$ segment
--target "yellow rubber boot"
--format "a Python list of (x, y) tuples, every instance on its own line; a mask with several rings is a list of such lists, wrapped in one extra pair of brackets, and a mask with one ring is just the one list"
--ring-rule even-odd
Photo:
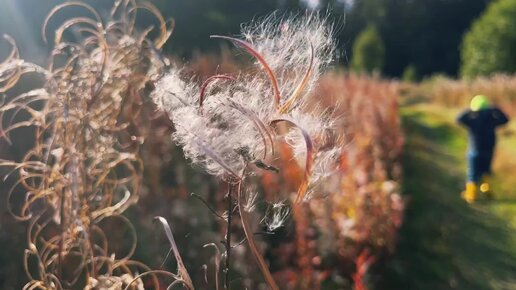
[(477, 184), (474, 182), (467, 182), (466, 184), (466, 188), (464, 192), (462, 192), (462, 198), (468, 203), (472, 203), (476, 201), (477, 197)]
[(481, 178), (480, 191), (481, 192), (486, 195), (487, 198), (489, 199), (493, 199), (493, 194), (492, 194), (489, 182), (489, 176), (485, 175)]

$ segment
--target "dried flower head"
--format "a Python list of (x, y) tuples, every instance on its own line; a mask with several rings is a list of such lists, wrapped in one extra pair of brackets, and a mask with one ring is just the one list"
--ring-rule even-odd
[[(243, 185), (247, 177), (267, 171), (277, 172), (281, 170), (276, 153), (277, 144), (287, 144), (304, 172), (304, 177), (295, 196), (296, 203), (304, 201), (309, 191), (314, 190), (338, 163), (335, 157), (339, 151), (335, 140), (338, 135), (334, 128), (334, 121), (328, 112), (311, 107), (307, 97), (325, 68), (332, 60), (334, 49), (332, 30), (322, 17), (312, 14), (301, 17), (279, 18), (272, 16), (243, 28), (243, 37), (211, 36), (220, 39), (227, 40), (246, 51), (254, 58), (257, 70), (237, 75), (213, 75), (200, 84), (183, 76), (180, 68), (173, 68), (158, 82), (152, 96), (158, 108), (165, 111), (173, 122), (176, 129), (172, 137), (183, 149), (185, 156), (205, 169), (209, 173), (217, 176), (229, 183), (228, 234), (233, 210), (231, 189), (236, 187), (236, 197), (242, 225), (250, 248), (270, 288), (274, 290), (278, 289), (256, 245), (249, 221), (249, 212), (255, 208), (256, 196), (254, 192), (244, 190)], [(285, 203), (273, 203), (263, 219), (270, 232), (280, 228), (291, 211)], [(230, 241), (226, 240), (227, 251), (230, 252)]]
[(243, 39), (221, 36), (212, 37), (228, 40), (242, 48), (255, 58), (258, 71), (254, 73), (243, 73), (237, 76), (219, 75), (210, 77), (202, 84), (197, 84), (191, 79), (185, 79), (180, 69), (173, 68), (158, 82), (153, 97), (158, 107), (166, 111), (177, 129), (172, 138), (182, 146), (185, 154), (194, 163), (202, 166), (208, 172), (229, 181), (237, 181), (243, 179), (246, 172), (278, 169), (268, 163), (274, 163), (275, 146), (279, 142), (286, 141), (306, 171), (305, 184), (298, 194), (298, 200), (305, 195), (312, 175), (322, 176), (324, 174), (312, 172), (314, 162), (318, 169), (322, 167), (317, 159), (321, 152), (334, 150), (327, 141), (329, 136), (334, 136), (333, 121), (324, 111), (310, 109), (307, 105), (307, 97), (322, 72), (333, 58), (334, 42), (331, 37), (332, 31), (323, 18), (311, 14), (303, 17), (279, 18), (272, 16), (260, 22), (255, 22), (243, 28)]
[[(47, 69), (20, 60), (14, 41), (6, 38), (13, 46), (12, 54), (0, 66), (0, 93), (10, 90), (24, 74), (33, 72), (40, 73), (44, 81), (43, 86), (10, 99), (0, 107), (0, 133), (8, 140), (11, 131), (24, 127), (33, 127), (35, 134), (35, 146), (19, 161), (0, 160), (0, 166), (10, 166), (20, 177), (9, 194), (21, 189), (27, 195), (22, 206), (12, 206), (13, 214), (21, 220), (30, 220), (28, 248), (25, 259), (34, 259), (38, 264), (37, 272), (26, 264), (27, 272), (32, 280), (25, 288), (56, 289), (87, 287), (98, 289), (109, 287), (119, 288), (135, 275), (130, 268), (146, 271), (150, 269), (144, 265), (129, 260), (135, 249), (136, 238), (133, 226), (121, 213), (138, 199), (143, 168), (138, 149), (143, 137), (131, 128), (133, 120), (138, 117), (146, 84), (157, 76), (165, 64), (156, 52), (170, 35), (171, 27), (152, 5), (128, 0), (116, 1), (108, 18), (104, 20), (89, 4), (73, 1), (56, 6), (50, 13), (43, 26), (43, 37), (47, 42), (47, 24), (64, 8), (73, 6), (85, 9), (92, 17), (79, 17), (66, 20), (55, 30), (51, 63)], [(102, 229), (99, 222), (106, 218), (114, 219), (129, 229), (131, 246), (127, 255), (108, 253), (106, 233)], [(151, 30), (136, 31), (135, 22), (136, 15), (143, 8), (155, 15), (159, 25), (158, 37), (152, 41), (147, 37)], [(68, 29), (75, 29), (77, 37), (73, 40), (65, 40), (64, 35)], [(72, 271), (66, 271), (70, 259), (77, 260)]]

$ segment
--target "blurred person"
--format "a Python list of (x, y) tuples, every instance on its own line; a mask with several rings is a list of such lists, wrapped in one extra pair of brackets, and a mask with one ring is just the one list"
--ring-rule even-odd
[[(462, 112), (457, 119), (460, 124), (467, 128), (469, 137), (468, 144), (467, 161), (468, 159), (467, 179), (465, 191), (462, 192), (462, 197), (469, 203), (476, 201), (478, 189), (489, 198), (493, 198), (488, 181), (488, 178), (491, 173), (491, 165), (496, 142), (496, 136), (495, 132), (496, 128), (507, 123), (509, 119), (497, 106), (491, 106), (487, 97), (483, 95), (477, 95), (472, 100), (469, 108)], [(477, 187), (480, 183), (480, 188)]]

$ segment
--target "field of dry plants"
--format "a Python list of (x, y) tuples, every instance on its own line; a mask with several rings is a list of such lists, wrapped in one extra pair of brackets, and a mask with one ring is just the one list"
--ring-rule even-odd
[[(213, 41), (227, 42), (236, 46), (219, 57), (200, 56), (186, 64), (167, 59), (160, 50), (174, 30), (174, 20), (163, 19), (159, 11), (147, 2), (116, 1), (110, 13), (98, 12), (83, 2), (67, 2), (51, 10), (42, 28), (43, 37), (53, 49), (48, 66), (40, 66), (23, 60), (12, 37), (3, 37), (13, 48), (0, 66), (0, 91), (4, 96), (0, 109), (2, 196), (1, 242), (11, 247), (0, 255), (0, 288), (10, 289), (254, 289), (367, 289), (369, 267), (387, 258), (395, 248), (397, 233), (403, 218), (404, 203), (400, 193), (401, 170), (400, 159), (404, 143), (397, 103), (398, 83), (329, 70), (336, 52), (331, 25), (317, 15), (290, 17), (270, 17), (243, 27), (241, 37), (212, 36)], [(54, 32), (46, 28), (62, 10), (75, 6), (91, 16), (66, 19)], [(138, 13), (150, 13), (156, 20), (155, 28), (138, 28)], [(245, 55), (236, 60), (231, 55), (237, 52)]]
[(470, 80), (458, 80), (439, 75), (426, 80), (420, 84), (409, 84), (404, 86), (402, 95), (406, 95), (407, 99), (412, 100), (418, 100), (423, 99), (429, 102), (446, 106), (460, 108), (466, 108), (474, 95), (483, 94), (489, 97), (491, 101), (499, 106), (510, 115), (516, 114), (516, 77), (512, 75), (495, 74), (489, 77), (480, 77)]

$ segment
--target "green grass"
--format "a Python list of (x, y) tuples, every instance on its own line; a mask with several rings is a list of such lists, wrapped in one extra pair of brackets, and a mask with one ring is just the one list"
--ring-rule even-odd
[(496, 174), (492, 181), (496, 197), (494, 201), (480, 200), (472, 206), (460, 199), (460, 191), (464, 188), (466, 137), (465, 131), (454, 124), (454, 118), (459, 111), (427, 104), (405, 106), (402, 111), (407, 143), (404, 159), (404, 190), (407, 201), (406, 220), (400, 232), (400, 239), (396, 253), (389, 262), (375, 288), (379, 290), (409, 290), (462, 289), (466, 290), (499, 289), (516, 289), (516, 180), (512, 177), (516, 171), (514, 160), (516, 156), (516, 138), (512, 136), (504, 136), (499, 143), (499, 151), (494, 167)]

